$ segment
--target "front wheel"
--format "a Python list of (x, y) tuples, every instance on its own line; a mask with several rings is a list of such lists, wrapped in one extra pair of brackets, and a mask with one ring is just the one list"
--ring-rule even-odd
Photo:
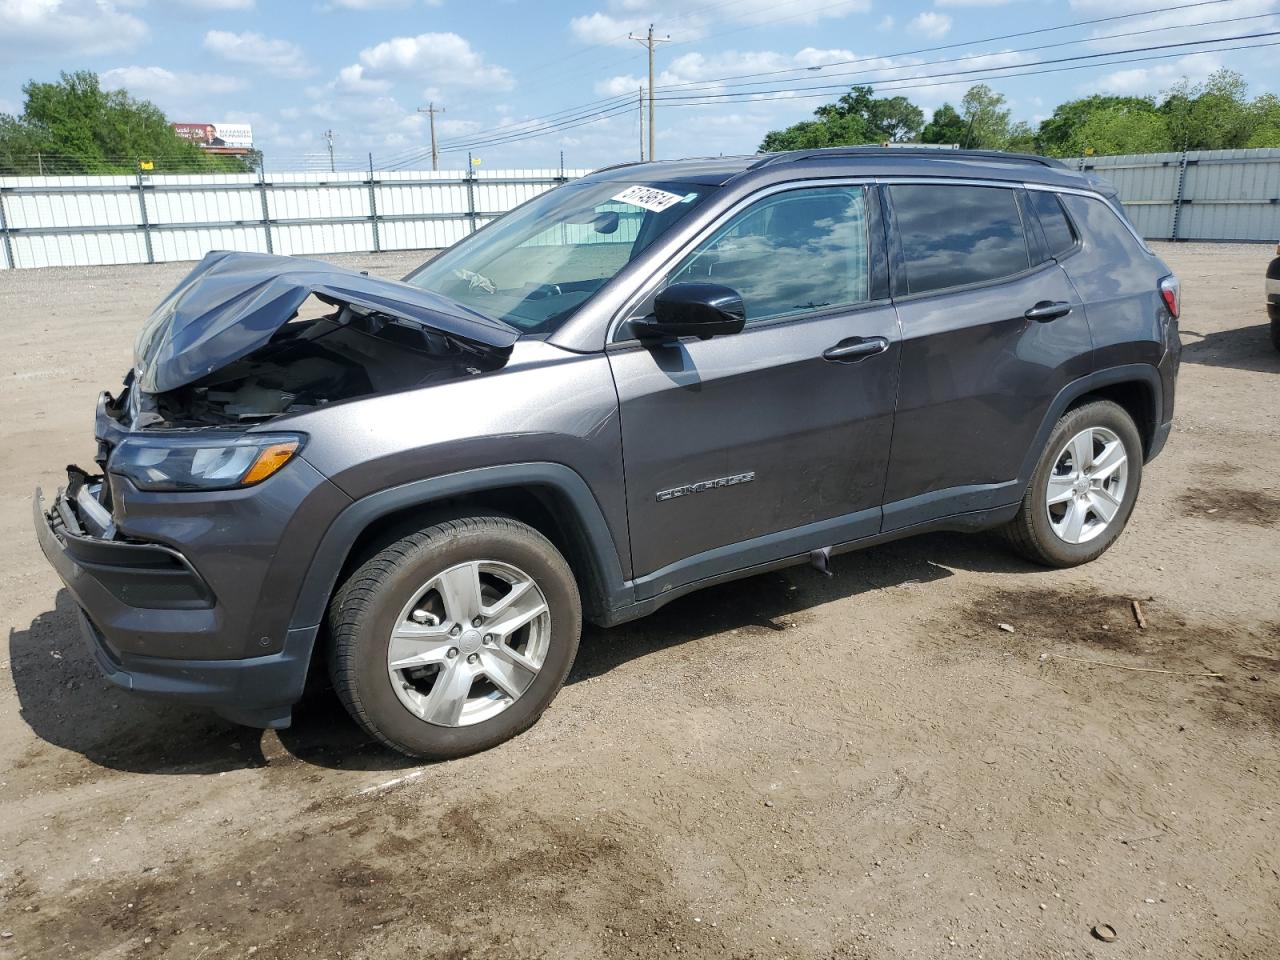
[(561, 688), (576, 655), (581, 625), (580, 597), (570, 567), (553, 545), (533, 528), (507, 517), (483, 516), (444, 521), (396, 541), (360, 566), (336, 593), (328, 618), (332, 640), (330, 670), (336, 691), (351, 714), (368, 733), (395, 750), (424, 759), (448, 759), (487, 749), (521, 733), (535, 722)]
[(1056, 423), (1031, 479), (1018, 514), (1007, 524), (1004, 533), (1015, 549), (1030, 560), (1052, 567), (1073, 567), (1097, 558), (1119, 537), (1133, 509), (1141, 481), (1143, 462), (1142, 442), (1134, 422), (1122, 407), (1107, 400), (1092, 401), (1068, 412)]

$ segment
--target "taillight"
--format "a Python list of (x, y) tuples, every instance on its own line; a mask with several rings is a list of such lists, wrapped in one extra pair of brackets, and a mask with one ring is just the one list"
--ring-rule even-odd
[(1178, 319), (1180, 312), (1180, 283), (1175, 276), (1169, 275), (1159, 281), (1159, 292), (1165, 305), (1173, 319)]

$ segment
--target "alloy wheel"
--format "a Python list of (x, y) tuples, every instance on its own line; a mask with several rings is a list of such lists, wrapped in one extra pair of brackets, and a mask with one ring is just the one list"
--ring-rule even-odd
[(1046, 508), (1050, 525), (1056, 535), (1066, 543), (1081, 544), (1094, 539), (1105, 531), (1119, 512), (1123, 503), (1128, 479), (1128, 457), (1123, 443), (1117, 434), (1105, 427), (1089, 427), (1072, 437), (1056, 457), (1047, 481)]
[(441, 572), (419, 588), (398, 615), (387, 649), (387, 668), (396, 695), (408, 710), (428, 723), (452, 728), (480, 723), (502, 713), (526, 692), (543, 666), (552, 634), (548, 603), (534, 579), (514, 565), (489, 560), (460, 563)]

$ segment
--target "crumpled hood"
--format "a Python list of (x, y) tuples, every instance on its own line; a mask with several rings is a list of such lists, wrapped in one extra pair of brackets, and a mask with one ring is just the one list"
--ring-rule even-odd
[(263, 254), (219, 251), (208, 253), (155, 310), (139, 334), (134, 348), (139, 387), (144, 393), (159, 394), (190, 384), (264, 346), (312, 294), (334, 306), (349, 305), (408, 321), (457, 338), (473, 346), (505, 356), (519, 337), (517, 330), (438, 295), (404, 283), (372, 277), (315, 260)]

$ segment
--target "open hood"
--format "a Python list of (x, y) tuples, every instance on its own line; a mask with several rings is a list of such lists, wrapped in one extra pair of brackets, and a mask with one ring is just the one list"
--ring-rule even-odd
[(346, 306), (403, 321), (452, 337), (483, 353), (505, 357), (520, 335), (516, 330), (440, 296), (408, 284), (373, 277), (315, 260), (261, 254), (218, 251), (207, 254), (156, 309), (137, 338), (135, 363), (139, 389), (148, 394), (165, 393), (193, 383), (263, 347), (311, 295), (338, 308)]

